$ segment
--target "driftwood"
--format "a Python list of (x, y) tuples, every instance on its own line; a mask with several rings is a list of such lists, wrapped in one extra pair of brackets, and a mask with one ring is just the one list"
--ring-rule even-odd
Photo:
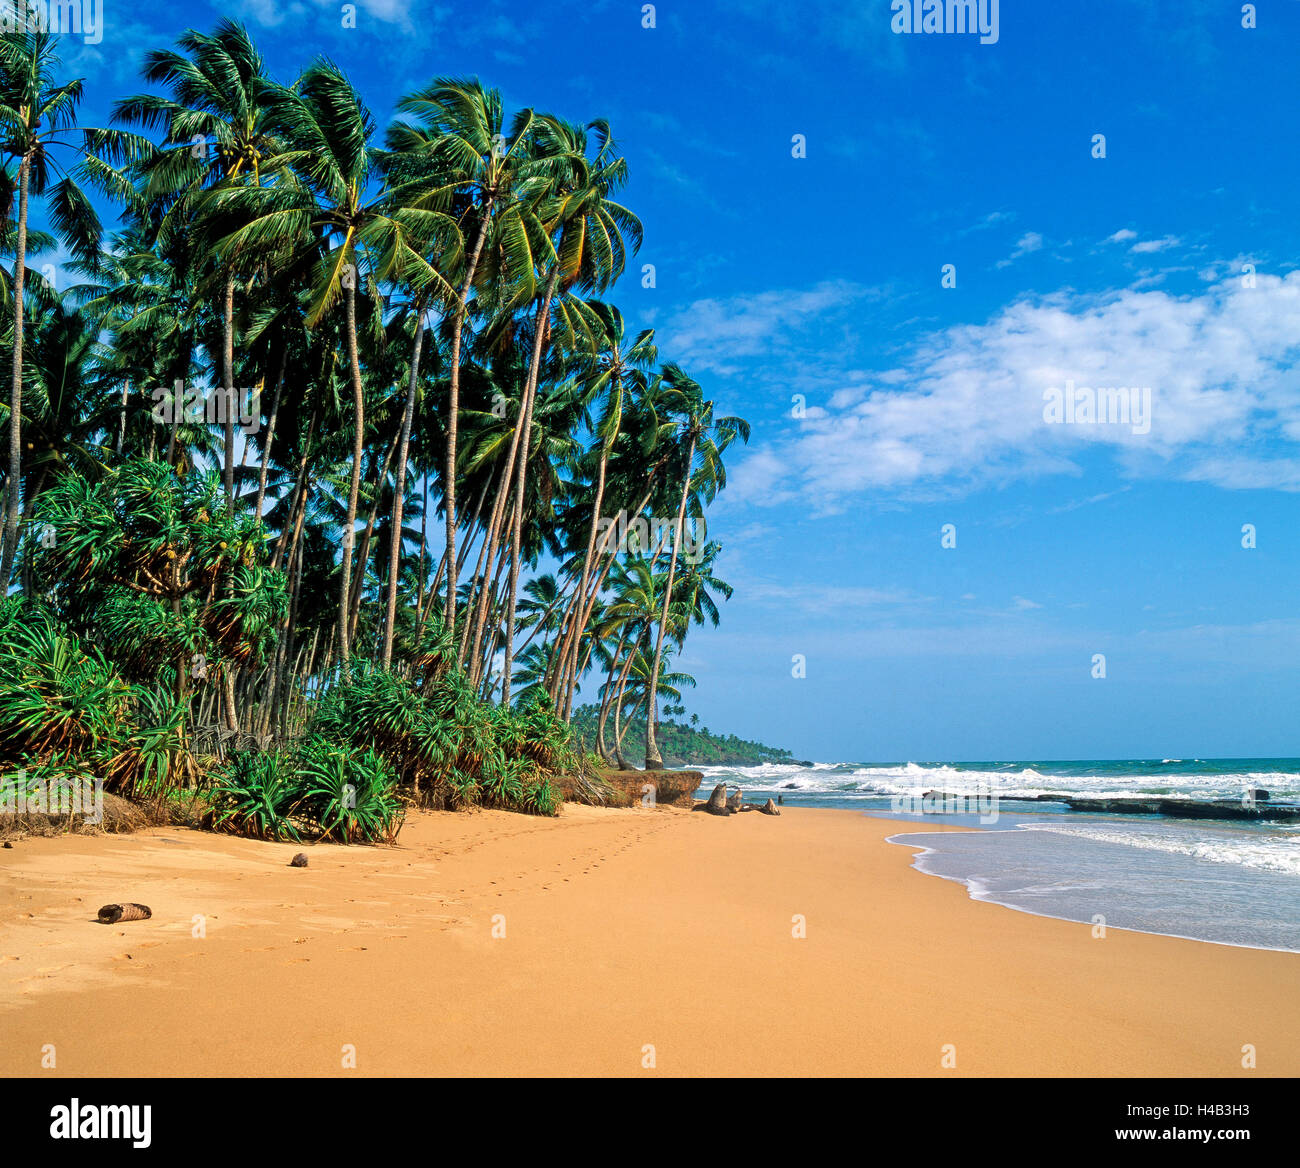
[(98, 922), (106, 924), (113, 924), (126, 921), (142, 920), (151, 918), (151, 909), (147, 906), (130, 902), (125, 902), (120, 904), (109, 904), (100, 908), (98, 915)]

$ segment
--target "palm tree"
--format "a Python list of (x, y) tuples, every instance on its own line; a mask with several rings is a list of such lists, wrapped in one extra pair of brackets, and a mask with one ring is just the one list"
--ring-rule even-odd
[(457, 577), (456, 561), (457, 502), (456, 497), (459, 397), (462, 363), (462, 339), (470, 294), (481, 274), (485, 246), (492, 237), (494, 267), (519, 273), (525, 282), (515, 292), (527, 291), (536, 265), (532, 254), (532, 227), (528, 205), (545, 180), (539, 177), (529, 181), (529, 171), (537, 168), (530, 152), (531, 109), (516, 114), (509, 138), (504, 135), (503, 105), (499, 91), (485, 88), (477, 79), (438, 78), (423, 88), (398, 100), (398, 112), (415, 117), (416, 123), (397, 121), (388, 133), (388, 148), (401, 156), (404, 172), (417, 176), (429, 171), (429, 199), (452, 193), (462, 238), (473, 240), (463, 266), (459, 291), (452, 305), (445, 468), (443, 497), (446, 526), (445, 562), (447, 571), (444, 623), (449, 636), (455, 634)]
[(554, 672), (548, 688), (553, 700), (562, 689), (566, 693), (563, 712), (567, 715), (573, 698), (570, 683), (577, 665), (581, 630), (586, 627), (599, 588), (588, 597), (593, 557), (604, 553), (613, 527), (607, 529), (598, 551), (596, 541), (604, 502), (607, 472), (611, 453), (623, 430), (625, 416), (630, 410), (630, 402), (646, 391), (646, 372), (657, 360), (653, 329), (642, 330), (629, 344), (623, 315), (615, 306), (602, 304), (593, 306), (604, 325), (601, 348), (594, 358), (583, 361), (578, 377), (586, 400), (601, 403), (593, 434), (598, 444), (590, 524), (578, 587), (565, 618), (566, 631), (561, 648), (559, 667)]
[(714, 565), (721, 550), (721, 544), (716, 541), (710, 541), (702, 546), (697, 553), (687, 558), (686, 563), (676, 584), (677, 598), (687, 619), (694, 625), (703, 625), (706, 621), (713, 627), (718, 627), (720, 620), (720, 612), (710, 590), (716, 591), (725, 599), (730, 599), (735, 592), (732, 586), (714, 574)]
[[(713, 419), (714, 402), (703, 400), (701, 388), (676, 365), (664, 366), (662, 380), (669, 386), (679, 421), (678, 442), (686, 445), (680, 495), (652, 667), (649, 673), (646, 721), (646, 769), (661, 769), (662, 761), (655, 737), (656, 691), (680, 545), (683, 538), (688, 499), (693, 485), (709, 499), (726, 483), (722, 454), (738, 436), (747, 443), (749, 434), (748, 422), (734, 417)], [(701, 465), (695, 467), (697, 454)]]
[[(595, 675), (601, 752), (612, 715), (616, 758), (630, 722), (645, 715), (651, 743), (661, 695), (678, 714), (684, 677), (670, 666), (692, 626), (715, 623), (730, 586), (715, 575), (719, 544), (702, 542), (704, 511), (726, 481), (721, 456), (744, 423), (721, 419), (684, 372), (660, 363), (651, 330), (637, 331), (604, 296), (640, 239), (640, 223), (615, 201), (627, 170), (605, 124), (503, 111), (500, 95), (474, 79), (438, 78), (401, 101), (381, 150), (374, 145), (375, 122), (337, 66), (319, 59), (288, 87), (271, 80), (246, 30), (225, 20), (148, 56), (143, 75), (158, 91), (112, 103), (119, 129), (82, 131), (74, 179), (56, 184), (51, 150), (72, 127), (80, 83), (58, 86), (55, 58), (38, 36), (0, 39), (0, 205), (13, 209), (0, 233), (0, 342), (13, 356), (3, 557), (21, 568), (20, 596), (0, 603), (0, 641), (39, 604), (138, 689), (138, 701), (170, 703), (169, 743), (192, 721), (283, 736), (318, 719), (317, 696), (372, 686), (404, 717), (437, 693), (438, 742), (469, 741), (457, 766), (513, 783), (524, 771), (509, 742), (550, 771), (571, 770), (573, 696)], [(175, 384), (274, 387), (274, 402), (235, 452), (234, 415), (157, 418), (158, 389)], [(61, 295), (25, 265), (57, 239), (30, 228), (30, 201), (47, 196), (50, 225), (69, 242), (77, 285)], [(628, 548), (604, 517), (641, 521), (672, 514), (701, 538), (690, 546)], [(85, 183), (119, 203), (120, 226), (104, 251)], [(189, 673), (191, 654), (212, 652), (213, 685)], [(441, 505), (448, 530), (429, 539), (427, 515)], [(57, 540), (18, 538), (49, 523)]]
[[(262, 162), (282, 150), (271, 123), (270, 83), (261, 57), (244, 25), (223, 18), (211, 36), (188, 30), (177, 39), (179, 51), (149, 51), (141, 73), (146, 81), (167, 86), (172, 96), (135, 95), (116, 102), (114, 120), (166, 132), (160, 149), (142, 168), (142, 199), (161, 201), (168, 209), (159, 229), (193, 231), (197, 195), (204, 187), (241, 182), (260, 185)], [(230, 255), (216, 273), (222, 285), (222, 383), (225, 393), (223, 483), (227, 498), (234, 499), (234, 298), (237, 256)]]
[[(617, 644), (607, 659), (608, 676), (602, 688), (602, 698), (597, 735), (598, 746), (603, 748), (605, 726), (608, 715), (617, 710), (635, 657), (647, 643), (649, 631), (659, 610), (657, 584), (652, 561), (640, 555), (631, 557), (614, 569), (610, 586), (612, 598), (603, 611), (599, 634), (605, 636), (617, 635)], [(625, 766), (620, 756), (616, 756), (621, 767)]]
[(553, 118), (539, 119), (537, 136), (540, 155), (550, 161), (553, 187), (537, 212), (553, 240), (554, 256), (535, 323), (529, 381), (525, 387), (522, 446), (516, 482), (516, 499), (511, 540), (511, 565), (505, 646), (505, 683), (502, 700), (508, 703), (521, 532), (528, 465), (528, 443), (543, 349), (550, 330), (552, 303), (557, 289), (602, 291), (621, 275), (626, 261), (625, 235), (636, 251), (643, 235), (639, 219), (612, 198), (627, 178), (626, 160), (619, 156), (607, 122), (597, 119), (584, 128)]
[[(57, 232), (65, 238), (73, 257), (91, 264), (99, 255), (100, 221), (78, 183), (66, 170), (57, 182), (51, 181), (61, 169), (54, 155), (54, 147), (70, 145), (62, 137), (75, 129), (77, 108), (83, 94), (83, 79), (59, 80), (55, 77), (60, 64), (54, 34), (37, 31), (0, 36), (0, 149), (17, 163), (17, 224), (12, 281), (13, 313), (9, 446), (3, 549), (0, 553), (0, 595), (7, 587), (19, 541), (19, 517), (22, 506), (22, 407), (24, 308), (29, 197), (49, 195), (48, 214)], [(141, 141), (103, 131), (85, 131), (77, 177), (107, 187), (115, 185), (110, 166), (88, 152), (93, 146), (115, 155), (133, 154), (142, 148)]]
[(276, 86), (267, 91), (271, 125), (287, 146), (273, 164), (293, 170), (270, 187), (217, 188), (212, 194), (211, 212), (246, 220), (217, 243), (218, 250), (242, 253), (270, 246), (284, 252), (293, 247), (300, 263), (311, 265), (311, 292), (304, 324), (313, 329), (342, 299), (346, 356), (353, 397), (353, 446), (342, 541), (338, 626), (338, 658), (346, 671), (350, 654), (349, 620), (353, 551), (365, 433), (365, 393), (358, 347), (357, 294), (363, 256), (371, 261), (370, 297), (378, 298), (378, 280), (392, 274), (427, 291), (441, 286), (441, 276), (423, 257), (428, 240), (445, 225), (445, 218), (429, 208), (401, 206), (390, 188), (371, 194), (371, 182), (381, 175), (382, 154), (370, 144), (376, 128), (372, 114), (341, 70), (323, 58), (310, 65), (292, 89)]
[(38, 313), (33, 321), (31, 342), (26, 348), (24, 375), (28, 442), (32, 449), (26, 470), (34, 480), (28, 492), (25, 511), (28, 516), (45, 483), (61, 474), (73, 473), (94, 481), (103, 475), (117, 428), (119, 409), (113, 373), (105, 370), (107, 352), (98, 339), (91, 319), (73, 309), (71, 292)]
[[(636, 711), (644, 703), (647, 707), (647, 716), (650, 703), (656, 700), (656, 695), (661, 694), (673, 701), (679, 701), (681, 696), (679, 686), (695, 687), (695, 679), (686, 673), (669, 671), (666, 659), (661, 660), (659, 673), (651, 673), (651, 659), (645, 652), (637, 651), (629, 656), (630, 665), (616, 699), (615, 712), (615, 754), (621, 768), (628, 768), (621, 751), (622, 739), (626, 729), (622, 722), (622, 713), (627, 710)], [(653, 767), (648, 757), (644, 768), (648, 770), (663, 769), (662, 758)]]

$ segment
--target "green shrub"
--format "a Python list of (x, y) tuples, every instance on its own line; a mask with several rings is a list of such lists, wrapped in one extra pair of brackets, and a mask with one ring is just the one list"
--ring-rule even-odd
[(404, 806), (396, 792), (396, 776), (391, 766), (373, 750), (340, 745), (312, 736), (292, 751), (236, 754), (215, 772), (205, 797), (210, 808), (206, 825), (262, 839), (301, 839), (308, 834), (345, 843), (394, 842), (404, 819)]
[(392, 767), (400, 784), (410, 787), (417, 799), (439, 808), (479, 805), (542, 815), (557, 815), (562, 799), (548, 775), (580, 771), (581, 763), (569, 729), (542, 701), (520, 710), (493, 706), (478, 699), (464, 673), (448, 665), (440, 652), (422, 658), (426, 665), (414, 681), (361, 662), (354, 663), (348, 680), (335, 682), (318, 701), (311, 727), (313, 737), (358, 748), (371, 748)]
[(206, 794), (211, 809), (207, 825), (216, 830), (230, 831), (260, 839), (281, 840), (302, 838), (293, 820), (302, 798), (297, 773), (290, 760), (284, 754), (246, 752), (233, 755), (212, 777), (212, 783)]
[(56, 757), (70, 757), (102, 779), (106, 790), (129, 795), (160, 795), (193, 775), (194, 769), (183, 734), (184, 709), (171, 696), (128, 682), (96, 648), (88, 648), (43, 607), (13, 599), (0, 602), (0, 763), (35, 766)]
[(381, 841), (392, 844), (400, 830), (404, 816), (404, 805), (396, 794), (396, 772), (384, 758), (369, 748), (357, 749), (333, 744), (319, 738), (308, 740), (296, 754), (295, 765), (300, 794), (300, 811), (316, 825), (323, 837), (345, 843)]

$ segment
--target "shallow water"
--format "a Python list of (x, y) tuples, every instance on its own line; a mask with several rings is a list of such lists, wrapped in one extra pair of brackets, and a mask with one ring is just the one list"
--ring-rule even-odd
[[(786, 805), (850, 808), (881, 817), (915, 819), (918, 829), (891, 837), (893, 842), (927, 848), (914, 862), (920, 871), (965, 883), (972, 897), (1047, 916), (1227, 944), (1300, 951), (1300, 823), (1241, 822), (1072, 812), (1062, 803), (1003, 803), (1009, 795), (1182, 795), (1201, 799), (1237, 797), (1248, 788), (1266, 788), (1277, 802), (1300, 798), (1300, 759), (1245, 759), (1241, 760), (1163, 760), (930, 764), (819, 764), (814, 767), (707, 768), (703, 793), (722, 780), (741, 786), (748, 800), (780, 796)], [(918, 797), (931, 790), (967, 793), (979, 799), (970, 806), (987, 814), (928, 814), (909, 812)], [(937, 822), (973, 828), (970, 833), (930, 833), (925, 830)]]

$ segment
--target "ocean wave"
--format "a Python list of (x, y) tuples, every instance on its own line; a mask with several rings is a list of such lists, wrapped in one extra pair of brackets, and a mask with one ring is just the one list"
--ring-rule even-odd
[(1202, 832), (1195, 838), (1167, 830), (1155, 829), (1144, 831), (1133, 827), (1081, 826), (1058, 824), (1019, 824), (1022, 830), (1036, 831), (1116, 844), (1138, 849), (1180, 855), (1212, 862), (1300, 876), (1300, 848), (1291, 840), (1221, 836), (1206, 838)]
[(906, 762), (898, 764), (815, 763), (811, 766), (772, 763), (746, 767), (711, 766), (700, 768), (709, 783), (725, 780), (758, 792), (788, 790), (807, 795), (842, 797), (853, 795), (916, 796), (932, 790), (1030, 800), (1068, 796), (1103, 798), (1188, 796), (1202, 799), (1240, 796), (1247, 788), (1266, 788), (1276, 801), (1300, 799), (1300, 771), (1254, 769), (1193, 771), (1178, 759), (1114, 765), (1110, 770), (1105, 763), (1077, 763), (1057, 771), (1044, 764), (1017, 763), (967, 764)]

